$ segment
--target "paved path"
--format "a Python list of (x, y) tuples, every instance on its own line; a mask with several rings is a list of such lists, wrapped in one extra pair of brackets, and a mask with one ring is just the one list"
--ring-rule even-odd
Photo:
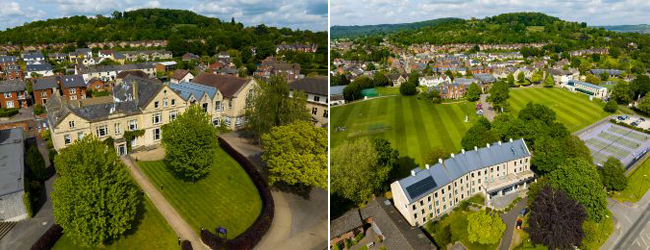
[[(274, 190), (271, 192), (274, 199), (275, 207), (275, 213), (273, 221), (269, 230), (254, 249), (312, 249), (316, 250), (327, 249), (328, 243), (328, 195), (327, 190), (316, 188), (311, 190), (307, 198), (296, 194), (279, 190)], [(263, 176), (266, 176), (266, 171), (261, 160), (262, 149), (256, 145), (250, 144), (247, 140), (242, 138), (238, 132), (233, 132), (219, 135), (224, 139), (236, 150), (249, 159), (258, 169)]]
[(495, 112), (492, 108), (491, 104), (488, 102), (487, 101), (487, 96), (490, 94), (481, 94), (480, 98), (480, 102), (482, 105), (483, 110), (484, 112), (483, 116), (487, 118), (489, 121), (493, 121), (493, 120), (495, 116)]
[(619, 202), (608, 197), (608, 209), (612, 212), (615, 225), (615, 229), (608, 239), (600, 249), (650, 249), (650, 192), (647, 192), (637, 203)]
[(194, 249), (209, 249), (201, 240), (199, 236), (192, 228), (168, 202), (155, 186), (145, 177), (138, 167), (137, 168), (128, 155), (121, 158), (128, 167), (133, 177), (142, 189), (166, 220), (167, 222), (182, 240), (188, 240), (191, 242)]
[(506, 250), (510, 249), (512, 242), (514, 234), (515, 227), (517, 218), (523, 208), (526, 207), (528, 198), (524, 198), (509, 212), (504, 214), (499, 215), (506, 224), (506, 230), (502, 238), (500, 243), (499, 250)]

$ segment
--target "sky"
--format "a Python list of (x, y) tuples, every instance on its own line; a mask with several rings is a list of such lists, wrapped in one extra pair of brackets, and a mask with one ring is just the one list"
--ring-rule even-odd
[(447, 17), (469, 18), (473, 17), (482, 18), (503, 13), (516, 12), (540, 12), (569, 21), (586, 22), (591, 26), (631, 24), (650, 24), (650, 1), (646, 0), (359, 0), (355, 1), (345, 0), (331, 0), (330, 25), (361, 25), (395, 23), (405, 23)]
[(109, 16), (115, 10), (121, 11), (145, 8), (187, 9), (203, 15), (214, 17), (229, 21), (232, 17), (247, 26), (252, 26), (260, 24), (277, 27), (288, 27), (294, 29), (321, 31), (327, 30), (328, 14), (328, 0), (282, 0), (278, 1), (248, 0), (27, 0), (0, 0), (0, 30), (22, 25), (27, 22), (67, 16), (80, 15), (94, 16), (98, 14)]

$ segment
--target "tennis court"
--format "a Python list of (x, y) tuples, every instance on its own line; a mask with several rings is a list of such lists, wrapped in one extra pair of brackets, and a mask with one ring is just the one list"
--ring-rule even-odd
[(584, 132), (578, 136), (584, 141), (590, 150), (595, 164), (601, 166), (610, 156), (620, 160), (626, 168), (630, 168), (640, 157), (647, 153), (650, 146), (650, 135), (635, 131), (631, 129), (610, 123), (605, 123)]

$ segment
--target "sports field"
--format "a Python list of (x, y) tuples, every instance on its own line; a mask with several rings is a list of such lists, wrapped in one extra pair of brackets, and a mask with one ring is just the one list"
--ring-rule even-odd
[(572, 93), (567, 90), (559, 88), (522, 88), (520, 89), (511, 89), (509, 102), (513, 111), (517, 112), (525, 107), (528, 102), (532, 102), (544, 104), (556, 112), (558, 121), (562, 122), (572, 133), (606, 117), (609, 114), (603, 111), (604, 103), (598, 103), (589, 100), (587, 95), (576, 93)]
[[(460, 141), (465, 132), (476, 118), (474, 103), (465, 102), (450, 104), (434, 104), (430, 101), (420, 100), (415, 97), (391, 96), (362, 101), (347, 105), (332, 108), (331, 115), (331, 146), (335, 147), (345, 140), (363, 137), (382, 137), (390, 141), (394, 148), (400, 152), (401, 172), (408, 174), (414, 164), (424, 165), (423, 159), (431, 152), (433, 147), (442, 147), (454, 152), (460, 150)], [(337, 127), (344, 127), (346, 131), (337, 131)], [(465, 115), (469, 116), (469, 122), (465, 122)]]

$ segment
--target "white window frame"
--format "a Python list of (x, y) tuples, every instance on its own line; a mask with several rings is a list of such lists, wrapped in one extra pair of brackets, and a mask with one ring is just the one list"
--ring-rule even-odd
[[(152, 124), (161, 124), (163, 121), (161, 113), (156, 113), (152, 115)], [(158, 121), (156, 121), (157, 119), (155, 118), (158, 118)]]
[(132, 119), (134, 120), (129, 120), (128, 123), (128, 127), (130, 131), (134, 131), (138, 129), (137, 119)]
[(6, 92), (5, 94), (4, 92), (4, 97), (7, 98), (12, 98), (12, 93), (10, 92)]
[(64, 143), (66, 146), (72, 143), (72, 140), (70, 135), (69, 134), (65, 134), (64, 137)]
[(161, 133), (160, 128), (155, 128), (152, 130), (153, 134), (153, 140), (156, 141), (161, 139)]
[[(98, 138), (102, 138), (108, 136), (109, 132), (108, 127), (107, 125), (101, 125), (96, 128), (96, 131)], [(102, 134), (99, 132), (103, 129), (105, 131), (102, 136)]]
[(6, 107), (9, 108), (14, 108), (14, 102), (12, 101), (7, 101), (6, 103)]
[(76, 88), (69, 88), (68, 92), (69, 90), (69, 94), (76, 94)]
[(115, 123), (114, 126), (114, 131), (115, 135), (119, 135), (122, 134), (120, 125), (122, 124), (119, 123)]

